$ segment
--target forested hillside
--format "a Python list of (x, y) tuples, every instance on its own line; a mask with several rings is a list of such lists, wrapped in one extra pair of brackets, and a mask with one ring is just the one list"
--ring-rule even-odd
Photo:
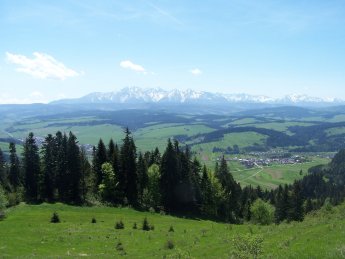
[(276, 211), (269, 217), (268, 222), (295, 221), (302, 221), (306, 213), (322, 207), (325, 201), (334, 205), (341, 203), (345, 197), (344, 178), (344, 151), (340, 151), (328, 166), (312, 168), (306, 176), (290, 185), (286, 185), (270, 191), (263, 189), (259, 186), (255, 188), (248, 186), (243, 187), (235, 180), (224, 156), (214, 168), (208, 168), (200, 163), (191, 153), (189, 147), (181, 147), (177, 140), (169, 140), (162, 155), (158, 148), (144, 153), (137, 151), (131, 132), (126, 128), (122, 141), (118, 144), (111, 139), (107, 147), (100, 138), (98, 145), (94, 147), (91, 162), (84, 150), (79, 146), (75, 135), (71, 132), (67, 135), (60, 132), (46, 137), (40, 149), (37, 144), (32, 132), (25, 140), (22, 156), (17, 154), (15, 144), (11, 142), (9, 159), (6, 164), (1, 151), (0, 181), (10, 206), (15, 205), (22, 201), (35, 204), (43, 202), (61, 202), (78, 205), (91, 205), (102, 203), (112, 206), (129, 206), (139, 209), (161, 211), (168, 213), (217, 219), (227, 222), (238, 223), (251, 220), (252, 216), (251, 208), (258, 200), (260, 206), (269, 211), (273, 205)]

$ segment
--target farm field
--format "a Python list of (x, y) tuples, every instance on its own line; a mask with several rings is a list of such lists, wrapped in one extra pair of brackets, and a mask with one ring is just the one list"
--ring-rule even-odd
[[(230, 258), (236, 250), (234, 246), (234, 240), (243, 235), (258, 236), (262, 237), (262, 258), (344, 258), (345, 248), (345, 224), (343, 219), (345, 212), (345, 204), (333, 208), (330, 212), (324, 209), (316, 213), (307, 215), (304, 222), (283, 223), (279, 225), (261, 226), (246, 223), (242, 225), (232, 225), (197, 219), (188, 219), (162, 215), (158, 213), (140, 212), (126, 208), (94, 207), (76, 207), (60, 204), (30, 205), (21, 204), (8, 210), (8, 217), (0, 223), (0, 253), (2, 258), (15, 257), (33, 257), (38, 258), (57, 257), (62, 258), (67, 257), (116, 258), (124, 255), (128, 258)], [(131, 228), (135, 222), (139, 229), (145, 216), (154, 227), (154, 231), (146, 231)], [(50, 218), (53, 212), (57, 212), (62, 222), (57, 224), (50, 223)], [(125, 229), (114, 229), (115, 221), (123, 220)], [(172, 249), (167, 248), (167, 241), (174, 245)], [(98, 221), (94, 224), (90, 223), (93, 216)], [(174, 228), (174, 232), (169, 232), (170, 225)]]
[(274, 189), (281, 185), (292, 183), (295, 180), (300, 179), (308, 173), (308, 169), (311, 167), (322, 164), (326, 164), (331, 160), (324, 158), (313, 157), (312, 161), (303, 163), (295, 164), (274, 165), (270, 166), (252, 168), (252, 169), (233, 170), (231, 171), (235, 179), (243, 186), (249, 185), (256, 186), (260, 185), (264, 189)]

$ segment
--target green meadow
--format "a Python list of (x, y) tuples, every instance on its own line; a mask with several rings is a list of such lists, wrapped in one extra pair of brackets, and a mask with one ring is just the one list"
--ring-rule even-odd
[[(240, 225), (233, 225), (205, 220), (181, 218), (157, 213), (139, 212), (129, 208), (89, 207), (77, 207), (60, 204), (51, 204), (31, 205), (21, 204), (8, 210), (6, 219), (0, 222), (0, 258), (16, 257), (25, 258), (46, 258), (50, 257), (59, 258), (78, 258), (82, 257), (99, 258), (161, 258), (231, 258), (237, 250), (235, 246), (237, 239), (245, 235), (262, 238), (262, 244), (260, 258), (345, 258), (345, 204), (341, 205), (330, 210), (323, 209), (317, 212), (307, 215), (304, 222), (283, 223), (279, 225), (260, 226), (247, 223)], [(142, 221), (146, 217), (155, 230), (147, 231), (141, 230)], [(62, 223), (49, 223), (53, 212), (57, 212)], [(115, 222), (122, 220), (124, 224), (124, 229), (114, 229)], [(97, 223), (90, 223), (93, 216)], [(132, 229), (135, 222), (138, 228)], [(175, 232), (169, 232), (171, 226)]]

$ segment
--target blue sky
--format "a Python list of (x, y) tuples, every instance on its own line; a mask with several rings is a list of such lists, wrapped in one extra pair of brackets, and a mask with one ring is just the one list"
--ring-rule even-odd
[(152, 87), (204, 90), (213, 92), (258, 94), (277, 97), (293, 93), (308, 94), (312, 96), (345, 98), (345, 0), (314, 1), (244, 0), (214, 0), (210, 1), (162, 0), (107, 1), (73, 0), (48, 1), (44, 0), (0, 0), (0, 103), (20, 103), (48, 101), (64, 97), (78, 97), (94, 91), (115, 91), (127, 86)]

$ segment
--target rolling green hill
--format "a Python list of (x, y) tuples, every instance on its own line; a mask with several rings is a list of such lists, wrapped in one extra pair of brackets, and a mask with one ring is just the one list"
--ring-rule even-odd
[[(34, 257), (38, 258), (57, 257), (62, 258), (67, 257), (116, 258), (123, 254), (128, 258), (230, 258), (237, 249), (234, 244), (238, 238), (247, 235), (254, 237), (262, 237), (262, 258), (345, 258), (345, 225), (344, 221), (345, 209), (345, 204), (335, 207), (330, 210), (323, 209), (316, 213), (308, 214), (304, 222), (265, 226), (260, 226), (247, 223), (243, 225), (232, 225), (197, 219), (187, 219), (162, 215), (158, 213), (140, 212), (126, 208), (92, 207), (76, 207), (60, 204), (30, 205), (21, 204), (8, 210), (8, 217), (0, 223), (0, 251), (1, 257)], [(131, 228), (135, 222), (139, 229), (145, 216), (154, 227), (154, 231), (146, 231)], [(51, 214), (55, 211), (60, 215), (61, 223), (56, 224), (50, 223)], [(123, 220), (125, 229), (114, 229), (115, 221)], [(175, 247), (171, 249), (167, 248), (167, 241)], [(90, 223), (93, 216), (98, 221), (94, 224)], [(174, 228), (174, 232), (169, 232), (170, 225)]]

